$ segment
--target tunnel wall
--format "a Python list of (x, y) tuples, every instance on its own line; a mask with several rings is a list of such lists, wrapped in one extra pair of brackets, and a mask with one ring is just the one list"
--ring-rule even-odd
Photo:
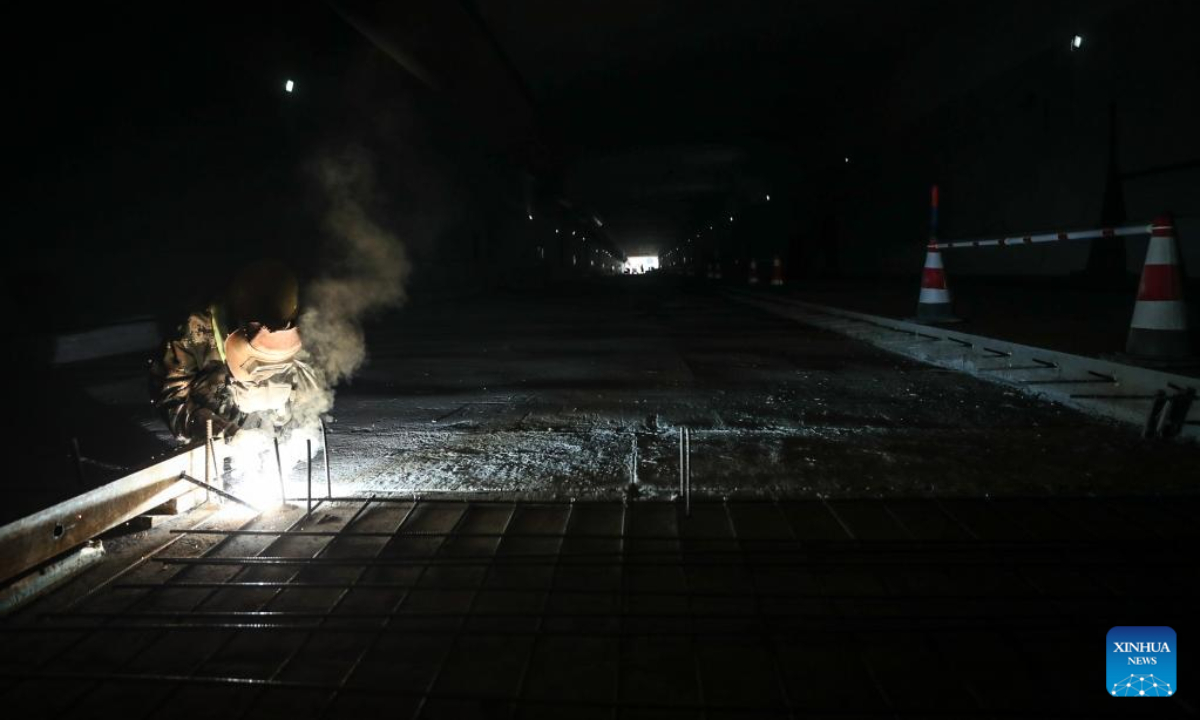
[[(826, 168), (806, 233), (809, 238), (822, 238), (819, 207), (830, 203), (837, 208), (838, 257), (849, 272), (911, 274), (920, 264), (928, 229), (929, 186), (936, 182), (941, 188), (941, 239), (962, 239), (1101, 226), (1109, 157), (1110, 105), (1115, 105), (1115, 150), (1128, 222), (1142, 223), (1169, 209), (1176, 215), (1185, 262), (1193, 278), (1200, 270), (1200, 133), (1194, 132), (1200, 107), (1200, 85), (1179, 80), (1200, 72), (1200, 51), (1193, 37), (1197, 12), (1193, 2), (1097, 3), (1086, 16), (1067, 16), (1064, 9), (1049, 7), (1044, 15), (1007, 18), (1012, 27), (985, 25), (962, 38), (959, 55), (945, 56), (913, 47), (907, 62), (895, 69), (891, 104), (879, 140), (860, 141), (848, 151), (852, 161)], [(1086, 265), (1089, 242), (1055, 244), (1037, 248), (951, 251), (946, 259), (955, 274), (1052, 275), (1079, 272)], [(1145, 239), (1126, 242), (1127, 269), (1138, 273), (1145, 255)], [(1076, 31), (1085, 37), (1082, 47), (1072, 52), (1069, 42)]]
[[(56, 28), (40, 58), (18, 58), (29, 70), (12, 91), (21, 108), (13, 173), (23, 179), (3, 220), (13, 259), (4, 266), (4, 294), (10, 307), (39, 306), (38, 314), (17, 316), (18, 334), (45, 334), (97, 327), (135, 317), (154, 317), (170, 324), (220, 291), (237, 265), (265, 255), (288, 260), (308, 278), (321, 276), (339, 259), (324, 222), (329, 203), (314, 178), (319, 159), (350, 152), (369, 163), (375, 179), (361, 201), (373, 221), (404, 243), (413, 265), (407, 289), (414, 303), (505, 285), (523, 287), (553, 274), (582, 272), (583, 266), (550, 268), (544, 225), (527, 222), (526, 212), (537, 199), (518, 148), (499, 146), (477, 132), (478, 121), (417, 80), (323, 4), (292, 8), (269, 20), (279, 28), (257, 27), (262, 18), (246, 17), (246, 28), (217, 17), (159, 18), (154, 32), (146, 32), (146, 17), (136, 9), (81, 11), (66, 28), (34, 8), (17, 23), (33, 34)], [(295, 92), (284, 93), (284, 78), (295, 78)]]

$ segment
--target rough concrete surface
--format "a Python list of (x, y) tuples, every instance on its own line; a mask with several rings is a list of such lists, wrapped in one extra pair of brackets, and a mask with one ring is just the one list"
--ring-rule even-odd
[(338, 397), (330, 437), (336, 493), (497, 490), (587, 497), (620, 493), (628, 486), (636, 437), (640, 490), (652, 496), (668, 496), (678, 487), (678, 427), (691, 428), (693, 483), (698, 494), (773, 494), (869, 497), (884, 494), (923, 496), (1039, 495), (1190, 491), (1200, 455), (1195, 448), (1141, 440), (1136, 433), (957, 373), (911, 362), (849, 339), (731, 304), (705, 289), (666, 278), (621, 278), (544, 297), (510, 295), (411, 309), (369, 329), (370, 363)]

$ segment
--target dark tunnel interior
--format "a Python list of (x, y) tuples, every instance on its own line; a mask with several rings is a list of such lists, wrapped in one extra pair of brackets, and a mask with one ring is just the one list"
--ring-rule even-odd
[(7, 717), (184, 717), (224, 706), (232, 717), (1108, 717), (1149, 696), (1154, 716), (1196, 717), (1193, 665), (1174, 656), (1193, 639), (1200, 452), (1200, 44), (1200, 5), (1190, 0), (776, 1), (335, 0), (283, 3), (21, 5), (6, 11), (7, 198), (4, 218), (9, 448), (0, 539), (0, 713)]

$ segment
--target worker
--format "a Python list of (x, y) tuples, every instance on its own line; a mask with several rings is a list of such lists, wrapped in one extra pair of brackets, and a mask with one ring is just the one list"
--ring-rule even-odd
[(267, 260), (250, 264), (237, 273), (223, 298), (203, 310), (192, 313), (179, 329), (179, 337), (166, 343), (163, 355), (151, 364), (151, 389), (155, 405), (172, 432), (183, 441), (206, 438), (207, 424), (211, 420), (213, 436), (231, 437), (253, 415), (280, 427), (290, 420), (289, 404), (298, 385), (311, 380), (311, 372), (298, 357), (303, 349), (297, 324), (299, 288), (295, 275), (282, 263)]

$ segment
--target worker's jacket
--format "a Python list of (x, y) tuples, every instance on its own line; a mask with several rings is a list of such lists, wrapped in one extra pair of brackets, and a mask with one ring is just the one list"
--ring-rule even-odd
[(218, 431), (223, 424), (239, 425), (244, 419), (235, 402), (230, 385), (230, 373), (223, 355), (224, 334), (229, 331), (221, 327), (219, 311), (214, 307), (191, 314), (179, 329), (179, 337), (166, 343), (163, 354), (151, 364), (151, 391), (154, 403), (170, 429), (176, 436), (194, 439), (204, 437), (206, 420), (213, 419)]
[(292, 405), (297, 395), (308, 398), (307, 415), (323, 411), (324, 406), (312, 400), (327, 401), (328, 394), (319, 390), (323, 385), (318, 374), (301, 359), (308, 357), (302, 350), (290, 360), (247, 367), (251, 376), (241, 381), (232, 376), (225, 355), (225, 343), (231, 330), (219, 306), (213, 306), (204, 311), (193, 313), (179, 329), (180, 337), (167, 343), (162, 357), (152, 363), (151, 378), (154, 401), (171, 431), (183, 439), (205, 438), (207, 421), (212, 419), (215, 433), (238, 428), (252, 415), (279, 428), (293, 421)]

